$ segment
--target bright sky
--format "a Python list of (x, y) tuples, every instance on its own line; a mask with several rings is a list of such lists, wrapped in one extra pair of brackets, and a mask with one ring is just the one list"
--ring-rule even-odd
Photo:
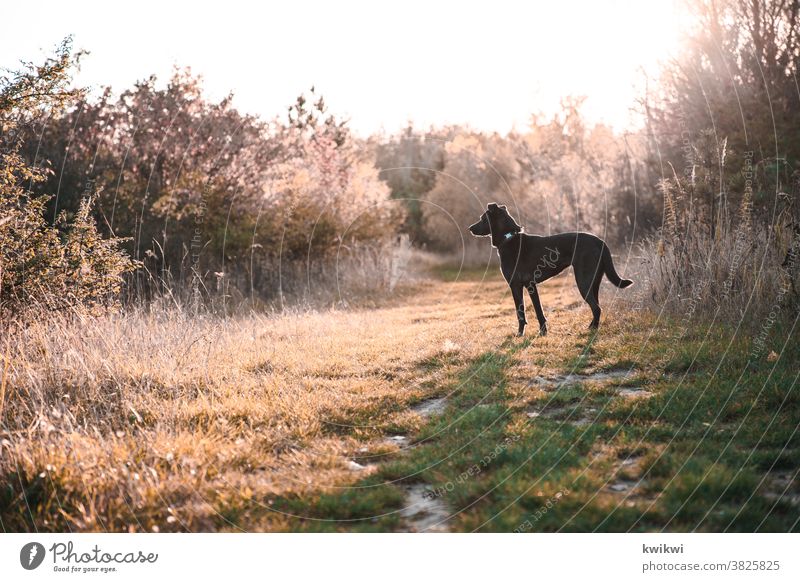
[(2, 8), (7, 24), (0, 36), (0, 67), (14, 67), (19, 59), (38, 60), (67, 34), (73, 34), (76, 48), (89, 50), (77, 79), (83, 85), (123, 88), (153, 73), (166, 80), (174, 65), (187, 66), (204, 77), (206, 92), (215, 99), (233, 90), (238, 108), (268, 118), (283, 114), (299, 93), (314, 84), (333, 112), (351, 118), (351, 127), (364, 134), (380, 130), (395, 131), (411, 120), (420, 127), (457, 123), (485, 130), (507, 131), (513, 127), (525, 128), (533, 111), (553, 112), (564, 95), (587, 95), (584, 111), (591, 121), (604, 121), (621, 130), (630, 124), (629, 112), (641, 66), (651, 71), (679, 42), (679, 22), (675, 0), (603, 1), (556, 1), (416, 2), (284, 1), (266, 3), (227, 1), (210, 4), (161, 2), (69, 2), (61, 1), (12, 2)]

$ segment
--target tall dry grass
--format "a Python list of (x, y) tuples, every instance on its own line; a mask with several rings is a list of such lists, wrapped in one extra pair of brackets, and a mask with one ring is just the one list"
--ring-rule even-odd
[(691, 202), (677, 180), (661, 182), (665, 209), (664, 225), (659, 234), (646, 239), (642, 246), (642, 257), (637, 277), (643, 283), (637, 299), (653, 308), (675, 314), (709, 317), (732, 324), (756, 325), (771, 312), (797, 310), (799, 297), (797, 292), (800, 279), (800, 264), (796, 259), (800, 241), (787, 207), (772, 221), (754, 218), (748, 194), (744, 195), (736, 212), (727, 217), (721, 210), (712, 222), (703, 208)]
[(401, 278), (385, 295), (383, 309), (294, 307), (283, 311), (225, 314), (196, 309), (165, 296), (149, 304), (91, 317), (76, 311), (20, 322), (4, 329), (0, 429), (0, 526), (7, 531), (119, 531), (255, 529), (290, 529), (291, 518), (269, 510), (274, 497), (308, 495), (357, 479), (348, 461), (368, 446), (370, 454), (390, 454), (397, 447), (382, 440), (389, 433), (415, 430), (422, 420), (409, 410), (410, 403), (436, 393), (447, 374), (484, 350), (482, 318), (497, 313), (493, 305), (480, 301), (465, 322), (462, 310), (475, 296), (453, 284), (445, 288), (416, 280), (416, 293), (407, 295)]
[(206, 270), (193, 266), (188, 255), (174, 269), (166, 269), (157, 264), (145, 262), (144, 266), (128, 278), (124, 299), (126, 305), (141, 306), (163, 302), (196, 311), (201, 310), (221, 314), (246, 313), (252, 310), (271, 312), (300, 308), (305, 309), (367, 305), (374, 305), (383, 294), (390, 293), (418, 279), (437, 259), (431, 255), (412, 247), (407, 236), (401, 235), (390, 241), (342, 247), (332, 256), (318, 257), (310, 255), (302, 259), (255, 258), (248, 264), (236, 264), (218, 271)]

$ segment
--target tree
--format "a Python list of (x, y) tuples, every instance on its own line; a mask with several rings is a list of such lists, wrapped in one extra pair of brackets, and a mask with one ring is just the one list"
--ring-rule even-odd
[(700, 188), (696, 202), (704, 206), (714, 224), (741, 204), (746, 182), (745, 169), (752, 166), (754, 173), (752, 203), (757, 214), (772, 214), (777, 192), (788, 192), (795, 198), (798, 190), (800, 151), (800, 97), (796, 83), (800, 61), (800, 28), (798, 24), (799, 1), (795, 0), (691, 0), (688, 4), (696, 22), (688, 34), (688, 42), (682, 54), (664, 70), (660, 91), (647, 96), (646, 109), (649, 126), (660, 151), (653, 158), (659, 157), (668, 179), (672, 177), (666, 161), (670, 162), (685, 185)]

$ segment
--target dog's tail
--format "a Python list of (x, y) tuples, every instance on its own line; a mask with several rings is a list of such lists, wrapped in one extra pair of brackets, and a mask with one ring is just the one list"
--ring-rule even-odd
[(604, 273), (611, 283), (620, 288), (626, 288), (633, 284), (632, 280), (620, 278), (614, 267), (613, 260), (608, 246), (604, 243), (603, 245), (602, 258), (602, 265)]

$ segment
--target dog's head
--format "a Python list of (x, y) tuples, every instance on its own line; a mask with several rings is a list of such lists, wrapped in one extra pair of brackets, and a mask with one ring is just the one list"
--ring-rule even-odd
[(518, 234), (522, 229), (511, 216), (508, 211), (506, 206), (499, 206), (495, 203), (490, 203), (478, 222), (472, 225), (467, 229), (475, 236), (492, 236), (493, 243), (496, 247), (499, 241), (508, 233)]

